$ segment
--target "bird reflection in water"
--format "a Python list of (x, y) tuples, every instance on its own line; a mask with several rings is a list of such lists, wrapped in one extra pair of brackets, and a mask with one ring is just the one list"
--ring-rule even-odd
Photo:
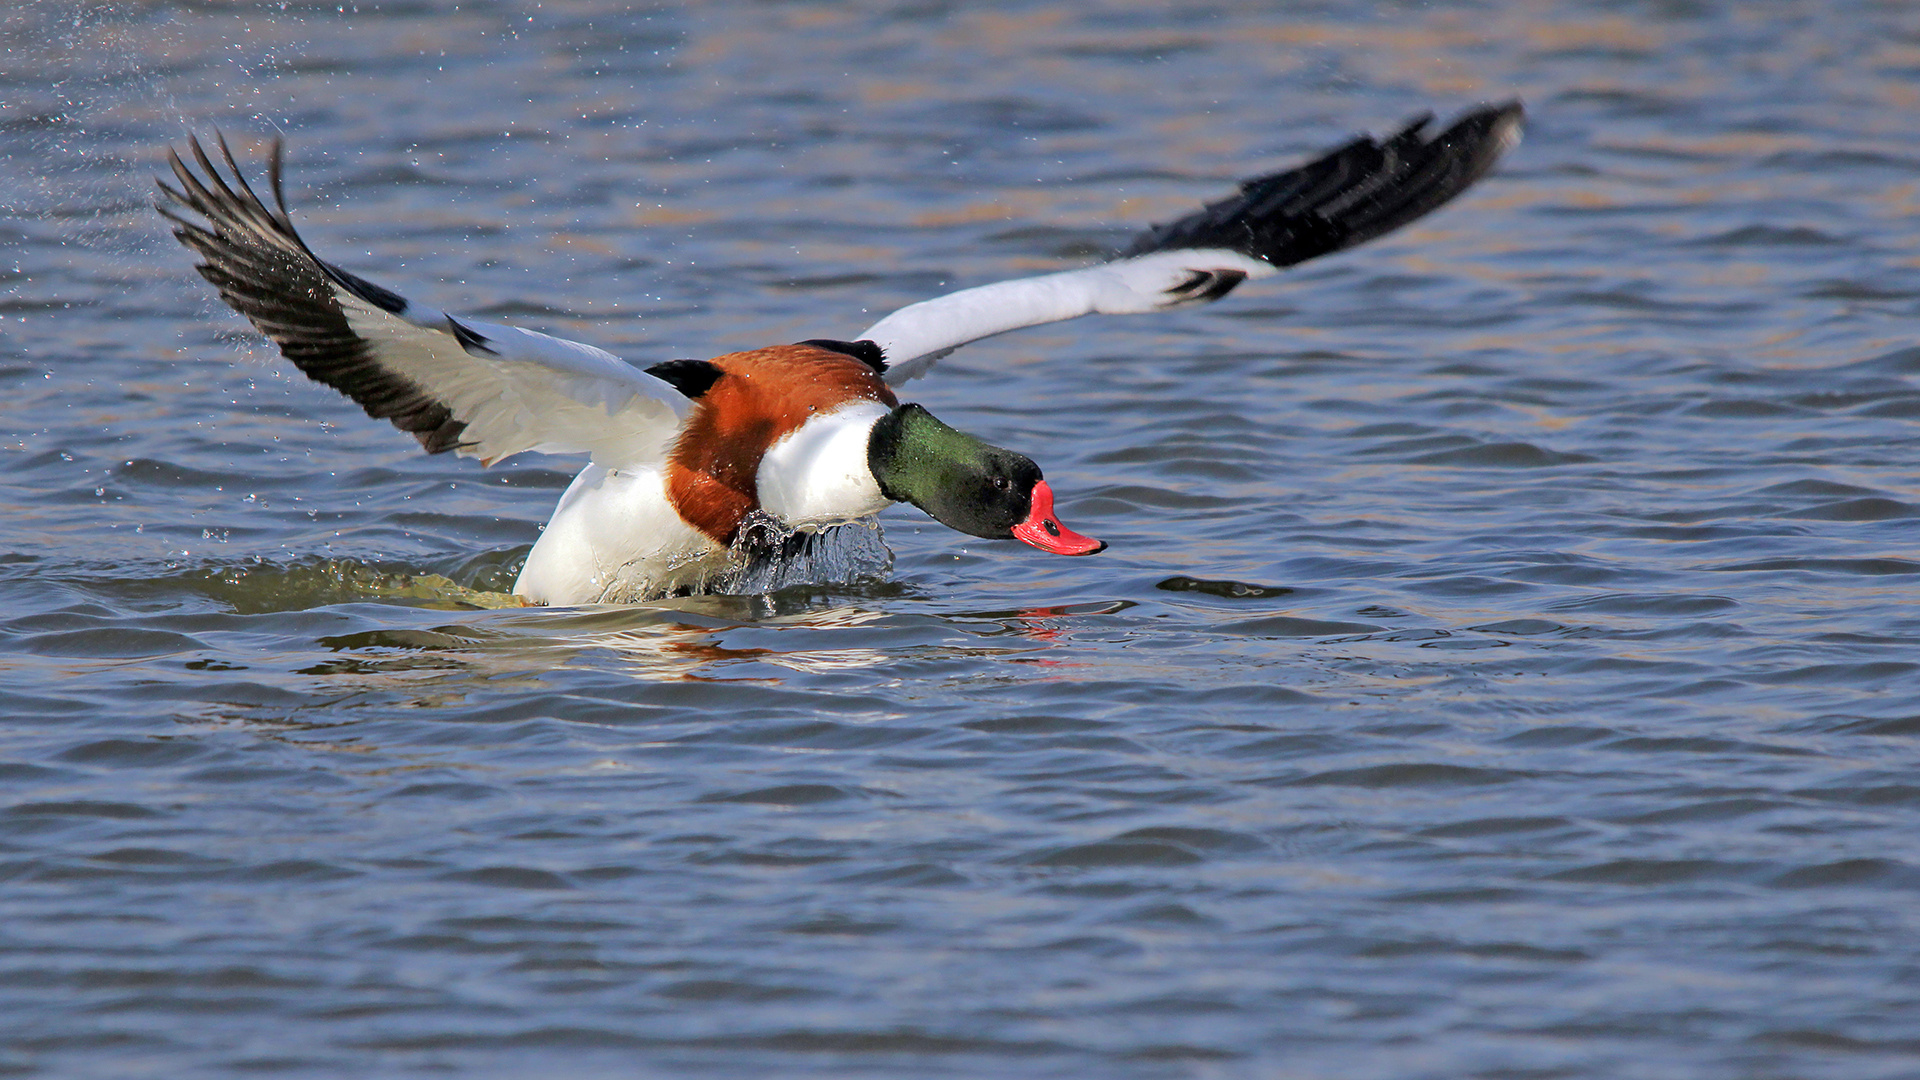
[[(780, 674), (752, 670), (757, 664), (811, 675), (874, 668), (920, 650), (978, 652), (983, 645), (951, 643), (955, 628), (974, 638), (1020, 638), (1021, 643), (999, 642), (985, 647), (995, 652), (1020, 651), (1062, 643), (1067, 619), (1118, 612), (1133, 605), (1125, 601), (1024, 608), (1016, 610), (942, 614), (930, 639), (921, 620), (903, 620), (899, 613), (854, 604), (823, 602), (819, 589), (796, 589), (768, 595), (689, 597), (642, 606), (507, 610), (481, 615), (460, 625), (376, 630), (321, 639), (320, 644), (335, 655), (301, 673), (356, 683), (363, 693), (379, 682), (387, 689), (431, 696), (434, 683), (451, 677), (470, 695), (474, 677), (538, 680), (544, 672), (561, 669), (611, 669), (647, 681), (780, 681)], [(862, 638), (887, 638), (885, 646), (814, 647), (822, 634), (862, 631)], [(772, 643), (733, 644), (742, 634)], [(1054, 666), (1062, 660), (1036, 655), (1032, 661)], [(804, 638), (785, 647), (795, 631)]]

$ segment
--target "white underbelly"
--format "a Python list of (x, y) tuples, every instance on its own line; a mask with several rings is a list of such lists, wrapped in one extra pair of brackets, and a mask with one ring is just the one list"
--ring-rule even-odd
[(658, 468), (613, 471), (591, 464), (578, 475), (560, 499), (551, 520), (530, 553), (515, 585), (515, 593), (534, 603), (556, 605), (642, 601), (687, 590), (699, 591), (703, 582), (728, 567), (728, 551), (683, 521), (667, 500), (663, 474)]

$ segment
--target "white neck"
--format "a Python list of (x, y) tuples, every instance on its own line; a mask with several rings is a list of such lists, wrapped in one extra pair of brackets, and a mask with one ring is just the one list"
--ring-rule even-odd
[(868, 446), (873, 425), (892, 411), (886, 404), (862, 399), (816, 416), (772, 446), (764, 453), (757, 475), (758, 496), (762, 509), (793, 528), (816, 527), (868, 517), (889, 505), (868, 465)]

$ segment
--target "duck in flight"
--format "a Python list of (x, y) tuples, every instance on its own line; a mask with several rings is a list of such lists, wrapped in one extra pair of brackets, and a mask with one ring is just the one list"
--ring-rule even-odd
[(1511, 103), (1474, 108), (1441, 130), (1423, 116), (1387, 138), (1357, 138), (1302, 165), (1245, 181), (1237, 193), (1140, 235), (1117, 257), (1090, 267), (965, 289), (896, 310), (851, 340), (820, 339), (639, 368), (602, 349), (524, 329), (430, 310), (315, 255), (285, 209), (280, 140), (272, 142), (268, 171), (273, 208), (258, 198), (220, 138), (224, 176), (197, 138), (187, 143), (193, 165), (168, 151), (177, 187), (159, 182), (176, 238), (200, 256), (197, 270), (301, 371), (416, 437), (427, 452), (478, 457), (485, 466), (523, 451), (589, 455), (524, 564), (514, 592), (539, 605), (628, 602), (723, 589), (756, 520), (806, 535), (868, 517), (894, 502), (907, 501), (947, 526), (978, 537), (1016, 540), (1061, 555), (1092, 555), (1106, 546), (1059, 523), (1051, 490), (1034, 461), (949, 427), (917, 404), (899, 402), (896, 389), (963, 344), (1003, 332), (1087, 315), (1160, 311), (1218, 300), (1244, 281), (1381, 236), (1445, 204), (1480, 178), (1519, 137), (1523, 108)]

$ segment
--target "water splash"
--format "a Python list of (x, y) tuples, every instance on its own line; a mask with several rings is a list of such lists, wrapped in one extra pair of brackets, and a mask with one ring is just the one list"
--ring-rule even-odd
[(172, 579), (243, 614), (298, 610), (341, 603), (370, 602), (395, 602), (411, 606), (457, 610), (524, 607), (525, 601), (504, 589), (497, 573), (456, 568), (453, 576), (427, 569), (338, 557), (307, 557), (284, 562), (263, 559), (193, 568)]
[(878, 519), (868, 518), (819, 529), (797, 530), (758, 510), (744, 521), (729, 555), (729, 567), (708, 591), (746, 595), (765, 594), (796, 585), (843, 585), (887, 580), (895, 561)]
[[(338, 603), (383, 602), (445, 609), (510, 608), (527, 604), (511, 588), (528, 549), (521, 547), (432, 560), (425, 565), (335, 556), (310, 556), (284, 560), (261, 558), (192, 566), (169, 564), (168, 572), (144, 581), (163, 590), (180, 586), (241, 613), (299, 610)], [(618, 575), (599, 601), (608, 604), (643, 604), (673, 597), (702, 596), (761, 598), (797, 585), (840, 586), (886, 581), (895, 562), (878, 521), (867, 520), (812, 530), (795, 530), (760, 512), (748, 519), (731, 550), (702, 573), (698, 564), (669, 568), (664, 578)]]

